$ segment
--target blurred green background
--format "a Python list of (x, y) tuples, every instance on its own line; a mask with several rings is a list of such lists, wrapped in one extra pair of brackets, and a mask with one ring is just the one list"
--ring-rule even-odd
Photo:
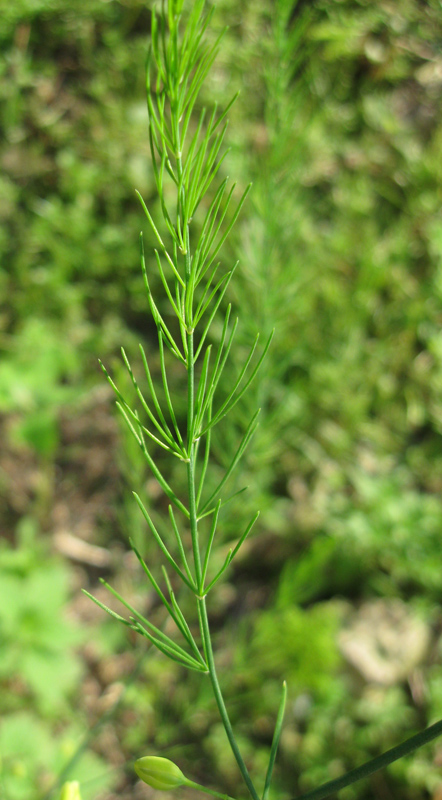
[[(442, 8), (439, 0), (314, 0), (219, 0), (210, 37), (229, 24), (220, 56), (204, 88), (201, 103), (226, 102), (238, 88), (242, 92), (230, 115), (229, 155), (222, 169), (243, 187), (252, 179), (254, 187), (223, 258), (242, 262), (229, 295), (240, 317), (239, 342), (231, 367), (231, 381), (256, 330), (277, 329), (270, 356), (247, 399), (214, 440), (216, 477), (253, 407), (262, 406), (261, 426), (233, 487), (250, 487), (226, 517), (214, 559), (220, 561), (254, 509), (262, 509), (255, 533), (210, 604), (220, 675), (237, 733), (253, 775), (264, 775), (282, 679), (288, 679), (289, 703), (272, 797), (285, 800), (335, 777), (442, 717), (442, 304)], [(103, 575), (158, 625), (164, 620), (127, 547), (128, 534), (135, 538), (155, 570), (159, 562), (130, 494), (141, 490), (160, 526), (165, 518), (165, 501), (116, 417), (111, 392), (97, 366), (98, 355), (125, 385), (118, 349), (122, 344), (136, 364), (138, 341), (142, 341), (157, 372), (156, 344), (139, 270), (138, 231), (152, 241), (134, 193), (137, 188), (155, 213), (157, 207), (150, 165), (144, 87), (144, 63), (151, 19), (146, 0), (0, 0), (0, 164), (0, 796), (6, 800), (56, 800), (58, 777), (81, 780), (84, 800), (151, 799), (155, 793), (136, 782), (129, 762), (149, 752), (174, 758), (189, 777), (235, 796), (244, 795), (207, 683), (139, 645), (79, 592), (83, 586), (107, 603), (97, 578)], [(442, 800), (442, 744), (438, 742), (342, 793), (342, 800)], [(183, 486), (178, 466), (168, 472), (178, 489)]]

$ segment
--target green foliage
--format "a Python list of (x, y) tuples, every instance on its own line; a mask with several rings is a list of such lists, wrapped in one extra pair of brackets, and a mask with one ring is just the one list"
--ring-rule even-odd
[(0, 591), (0, 623), (2, 644), (5, 649), (0, 666), (0, 680), (7, 681), (13, 675), (22, 683), (23, 697), (11, 695), (11, 701), (3, 700), (4, 710), (12, 703), (9, 709), (23, 708), (30, 693), (36, 706), (45, 715), (56, 715), (66, 708), (66, 699), (76, 686), (82, 671), (81, 661), (73, 656), (73, 648), (84, 640), (84, 634), (75, 625), (64, 618), (64, 610), (68, 597), (69, 576), (66, 567), (57, 560), (49, 560), (46, 547), (35, 542), (32, 521), (23, 519), (17, 549), (12, 549), (3, 541), (0, 551), (0, 568), (2, 575)]
[[(297, 695), (305, 692), (324, 693), (329, 685), (330, 677), (336, 673), (341, 661), (337, 648), (336, 639), (339, 623), (339, 606), (335, 608), (330, 604), (319, 603), (309, 609), (302, 609), (293, 605), (281, 611), (276, 615), (273, 609), (259, 614), (252, 624), (246, 648), (238, 653), (238, 665), (243, 679), (257, 691), (264, 681), (275, 679), (282, 673), (286, 676), (288, 685), (294, 688)], [(259, 663), (259, 674), (253, 667), (254, 663)], [(308, 658), (304, 653), (308, 641)]]
[(441, 578), (437, 563), (437, 557), (442, 519), (442, 508), (439, 500), (436, 496), (419, 492), (411, 486), (409, 476), (404, 469), (385, 475), (355, 474), (354, 482), (357, 493), (357, 502), (346, 508), (341, 503), (329, 523), (334, 527), (341, 551), (348, 547), (353, 558), (366, 565), (366, 572), (372, 587), (381, 591), (387, 575), (399, 592), (420, 593), (424, 588), (429, 600), (440, 596)]
[[(144, 59), (145, 32), (138, 34), (139, 19), (145, 12), (144, 3), (133, 4), (129, 20), (119, 4), (78, 3), (74, 14), (67, 4), (44, 2), (7, 4), (3, 16), (4, 57), (0, 73), (1, 125), (3, 131), (0, 258), (0, 351), (6, 359), (7, 398), (2, 397), (2, 407), (12, 408), (10, 383), (27, 382), (27, 411), (32, 419), (21, 427), (25, 441), (46, 453), (56, 446), (54, 410), (67, 399), (69, 385), (75, 383), (83, 393), (87, 390), (97, 348), (108, 354), (125, 337), (121, 333), (122, 293), (113, 276), (117, 270), (126, 274), (124, 294), (136, 308), (142, 281), (126, 248), (128, 231), (138, 234), (132, 180), (136, 176), (139, 188), (144, 189), (149, 181), (144, 157), (129, 155), (131, 139), (139, 141), (146, 118), (144, 104), (137, 94), (143, 79), (136, 67)], [(48, 369), (48, 385), (28, 386), (32, 379), (22, 376), (26, 366), (35, 375), (39, 358), (41, 370)], [(114, 33), (123, 28), (132, 41), (128, 49)], [(71, 363), (67, 374), (59, 362), (63, 358)], [(110, 102), (108, 81), (112, 82), (111, 94), (116, 102)], [(37, 397), (29, 397), (29, 388)], [(75, 70), (83, 72), (80, 80)]]
[(0, 411), (14, 414), (16, 418), (12, 434), (15, 441), (29, 446), (46, 459), (53, 457), (59, 443), (57, 416), (61, 408), (72, 401), (78, 395), (69, 384), (74, 381), (79, 372), (79, 357), (74, 344), (60, 339), (54, 325), (44, 320), (35, 317), (26, 321), (23, 327), (16, 335), (8, 355), (0, 364)]
[[(81, 737), (80, 726), (70, 725), (61, 733), (33, 713), (22, 711), (3, 716), (0, 737), (2, 760), (0, 780), (4, 797), (8, 800), (25, 800), (30, 797), (42, 796), (49, 788), (66, 763), (67, 758), (75, 752)], [(75, 773), (82, 785), (82, 800), (93, 800), (101, 790), (105, 790), (112, 784), (112, 776), (109, 772), (104, 761), (92, 752), (88, 752), (79, 756), (75, 765)]]
[[(48, 554), (46, 545), (38, 540), (31, 520), (23, 519), (17, 537), (17, 547), (11, 548), (5, 540), (0, 546), (0, 632), (2, 656), (0, 666), (0, 712), (2, 719), (0, 730), (0, 784), (4, 800), (22, 800), (43, 795), (50, 787), (76, 748), (81, 736), (81, 725), (70, 720), (70, 701), (84, 672), (83, 664), (75, 649), (85, 640), (85, 632), (66, 617), (66, 606), (69, 594), (69, 571), (65, 565)], [(80, 754), (76, 762), (76, 775), (87, 781), (96, 774), (98, 781), (88, 784), (83, 795), (84, 800), (92, 800), (98, 789), (108, 787), (112, 779), (106, 771), (106, 764), (97, 756), (91, 752)]]

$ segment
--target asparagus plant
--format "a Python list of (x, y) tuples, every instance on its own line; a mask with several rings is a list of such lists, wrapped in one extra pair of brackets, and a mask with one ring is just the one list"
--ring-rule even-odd
[[(223, 726), (249, 795), (255, 800), (267, 799), (282, 726), (287, 692), (284, 682), (267, 769), (260, 789), (250, 775), (233, 731), (217, 674), (206, 599), (225, 573), (260, 515), (255, 512), (215, 575), (211, 567), (212, 548), (226, 501), (225, 486), (257, 427), (259, 409), (253, 414), (236, 451), (216, 488), (208, 490), (213, 429), (230, 413), (254, 379), (270, 346), (271, 336), (258, 348), (259, 332), (232, 387), (225, 389), (223, 372), (233, 344), (238, 322), (223, 301), (237, 264), (224, 268), (217, 257), (245, 202), (250, 186), (238, 194), (227, 178), (220, 180), (220, 168), (228, 151), (223, 150), (228, 112), (235, 98), (226, 107), (197, 110), (200, 90), (220, 47), (223, 33), (209, 45), (206, 35), (213, 11), (204, 0), (196, 0), (183, 9), (184, 0), (162, 0), (160, 12), (152, 11), (151, 40), (148, 52), (146, 76), (149, 138), (153, 171), (163, 219), (156, 221), (139, 193), (138, 197), (156, 243), (153, 259), (171, 312), (166, 315), (152, 294), (142, 235), (140, 239), (141, 262), (148, 305), (157, 330), (162, 390), (155, 386), (145, 349), (139, 345), (144, 374), (140, 380), (123, 349), (122, 356), (137, 398), (136, 407), (129, 403), (102, 364), (103, 369), (117, 397), (117, 406), (169, 502), (169, 538), (159, 532), (139, 493), (133, 495), (164, 560), (162, 581), (158, 581), (135, 544), (131, 546), (149, 582), (175, 624), (178, 637), (173, 638), (151, 622), (105, 582), (101, 581), (130, 613), (126, 618), (89, 595), (98, 605), (182, 667), (201, 673), (201, 679), (210, 681)], [(442, 733), (442, 721), (358, 769), (303, 796), (300, 800), (320, 800), (399, 758)], [(186, 778), (173, 762), (156, 756), (143, 756), (134, 764), (137, 775), (156, 789), (170, 789), (184, 785), (225, 797)], [(155, 457), (159, 447), (178, 460), (185, 474), (186, 496), (180, 496), (166, 478)], [(176, 361), (186, 377), (187, 411), (185, 422), (180, 421), (173, 389), (169, 387), (170, 364)], [(200, 637), (196, 637), (181, 608), (169, 574), (173, 574), (194, 597)], [(212, 341), (213, 321), (222, 318), (221, 333), (217, 342)], [(182, 533), (190, 528), (190, 553)]]

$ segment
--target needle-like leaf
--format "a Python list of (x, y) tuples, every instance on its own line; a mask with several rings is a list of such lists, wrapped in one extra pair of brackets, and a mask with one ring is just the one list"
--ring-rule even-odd
[(185, 284), (181, 276), (177, 270), (175, 265), (168, 252), (151, 216), (143, 199), (140, 193), (136, 191), (137, 196), (138, 196), (144, 211), (162, 251), (177, 279), (182, 285), (184, 288)]
[(232, 552), (230, 549), (221, 568), (214, 578), (205, 589), (205, 594), (207, 595), (219, 580), (222, 576), (228, 567), (231, 561)]
[[(206, 392), (208, 374), (211, 351), (211, 345), (209, 345), (206, 350), (196, 395), (195, 400), (194, 422), (197, 422), (199, 414), (202, 409)], [(194, 438), (194, 428), (191, 429), (190, 434), (192, 442)]]
[(147, 449), (140, 429), (138, 434), (121, 404), (116, 404), (123, 416), (128, 426), (139, 445), (151, 470), (165, 493), (180, 510), (188, 517), (189, 515), (189, 511), (179, 499), (173, 491), (158, 468)]
[(168, 385), (163, 343), (164, 339), (163, 333), (160, 329), (158, 332), (159, 350), (162, 379), (165, 397), (170, 416), (179, 442), (183, 445), (183, 440), (178, 426), (173, 406)]
[(167, 344), (172, 353), (184, 364), (186, 363), (186, 359), (181, 353), (159, 311), (153, 299), (147, 275), (144, 254), (144, 247), (142, 233), (140, 236), (141, 262), (146, 291), (151, 312), (157, 327), (163, 331), (165, 335)]
[[(237, 390), (244, 376), (251, 359), (258, 340), (258, 336), (256, 337), (255, 342), (242, 370), (234, 386), (226, 400), (215, 414), (210, 423), (210, 427), (216, 425), (236, 404), (241, 398), (252, 382), (258, 371), (266, 355), (273, 337), (273, 331), (266, 344), (259, 360), (246, 383), (238, 393)], [(208, 425), (200, 433), (202, 436), (208, 429)]]
[(254, 516), (244, 532), (239, 539), (237, 544), (232, 551), (231, 559), (232, 561), (250, 532), (258, 518), (260, 514), (259, 510)]
[(189, 567), (182, 540), (177, 525), (174, 515), (172, 506), (169, 504), (168, 508), (173, 530), (174, 531), (178, 547), (185, 571), (190, 583), (195, 586), (193, 577)]
[[(144, 409), (153, 423), (168, 445), (168, 449), (174, 450), (181, 458), (185, 459), (187, 455), (183, 448), (175, 442), (168, 428), (167, 432), (157, 420), (145, 400), (140, 390), (134, 375), (129, 361), (123, 348), (121, 348), (122, 356), (138, 396)], [(134, 418), (135, 416), (128, 405), (124, 400), (107, 374), (103, 366), (102, 367), (109, 381), (117, 393), (121, 403), (125, 406), (126, 409)], [(160, 441), (150, 433), (148, 429), (142, 426), (145, 433), (154, 440), (164, 447)]]
[[(231, 495), (221, 502), (221, 507), (225, 506), (229, 503), (236, 497), (237, 497), (248, 489), (248, 485), (235, 492)], [(198, 521), (214, 513), (216, 506), (213, 506), (203, 513), (202, 513), (197, 516)]]
[[(218, 348), (215, 362), (204, 404), (198, 420), (199, 425), (201, 426), (209, 404), (212, 404), (216, 389), (228, 358), (233, 341), (238, 323), (238, 317), (233, 326), (225, 349), (223, 354), (226, 329), (224, 328)], [(203, 430), (196, 429), (196, 435), (200, 437), (202, 435), (212, 427), (213, 417)]]
[(257, 427), (257, 420), (260, 412), (260, 408), (255, 413), (247, 428), (235, 454), (232, 459), (223, 477), (201, 510), (201, 514), (204, 514), (208, 506), (212, 505), (215, 498), (219, 495), (244, 452)]
[(219, 500), (217, 504), (213, 518), (208, 540), (204, 561), (201, 579), (201, 585), (199, 588), (200, 595), (204, 593), (204, 585), (207, 573), (211, 551), (218, 521), (219, 513), (221, 506), (221, 500)]
[(136, 501), (157, 543), (164, 555), (175, 571), (187, 586), (194, 592), (195, 587), (189, 580), (183, 572), (170, 553), (163, 541), (146, 509), (141, 499), (137, 493), (133, 492)]
[(172, 660), (181, 665), (198, 672), (207, 672), (207, 667), (202, 666), (202, 664), (188, 654), (183, 655), (174, 647), (167, 644), (155, 637), (138, 621), (134, 621), (132, 628), (147, 638), (155, 647)]

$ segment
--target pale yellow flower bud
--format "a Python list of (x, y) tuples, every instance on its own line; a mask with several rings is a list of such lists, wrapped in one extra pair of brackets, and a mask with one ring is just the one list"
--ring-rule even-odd
[(71, 781), (64, 783), (64, 784), (61, 790), (60, 800), (81, 800), (80, 787), (78, 781)]
[(162, 790), (170, 790), (187, 783), (187, 780), (178, 766), (168, 759), (160, 757), (150, 756), (140, 758), (136, 761), (134, 767), (135, 771), (141, 780), (155, 789)]

